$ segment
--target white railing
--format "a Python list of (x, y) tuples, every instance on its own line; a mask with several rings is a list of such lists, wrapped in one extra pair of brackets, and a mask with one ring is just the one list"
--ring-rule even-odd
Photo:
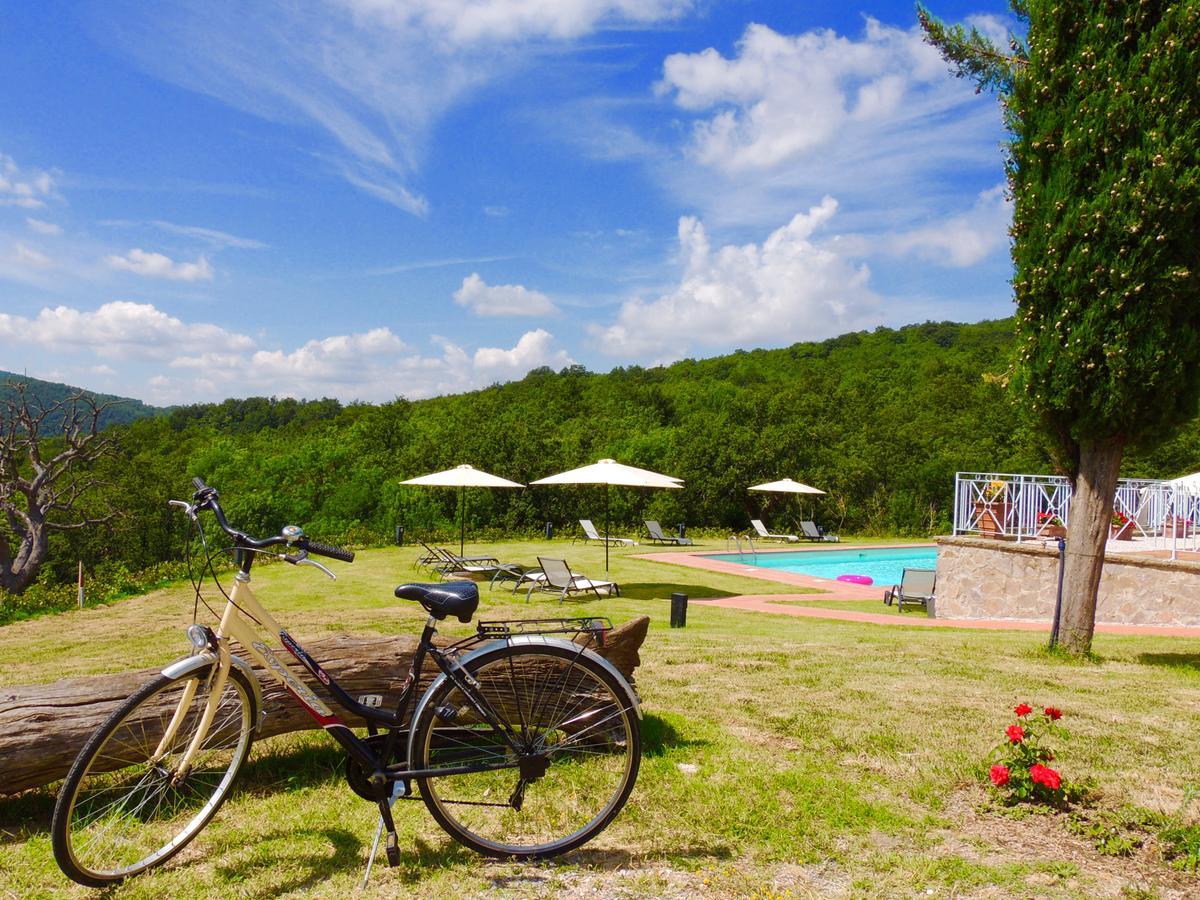
[[(995, 473), (958, 472), (955, 481), (954, 534), (981, 534), (1023, 540), (1055, 536), (1054, 519), (1067, 526), (1072, 490), (1069, 480), (1060, 476)], [(1142, 479), (1120, 479), (1114, 498), (1114, 510), (1128, 518), (1129, 525), (1123, 536), (1137, 541), (1136, 549), (1168, 549), (1173, 559), (1179, 551), (1200, 551), (1200, 490), (1172, 485), (1166, 482)]]

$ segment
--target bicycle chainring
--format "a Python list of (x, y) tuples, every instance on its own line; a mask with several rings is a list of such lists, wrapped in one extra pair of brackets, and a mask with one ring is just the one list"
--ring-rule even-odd
[[(369, 781), (370, 773), (363, 769), (353, 757), (347, 756), (345, 775), (347, 782), (354, 793), (365, 800), (372, 802), (378, 802), (378, 797)], [(374, 753), (378, 754), (382, 753), (387, 734), (378, 734), (362, 739)]]

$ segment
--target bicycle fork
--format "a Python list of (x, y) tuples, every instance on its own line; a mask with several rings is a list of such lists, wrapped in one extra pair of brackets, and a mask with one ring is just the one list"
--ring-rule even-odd
[[(176, 785), (186, 776), (208, 733), (220, 704), (231, 665), (230, 652), (223, 642), (218, 642), (216, 666), (211, 675), (211, 688), (196, 732), (172, 776), (172, 785)], [(191, 679), (186, 686), (171, 720), (150, 760), (153, 765), (166, 755), (194, 700), (200, 679)]]

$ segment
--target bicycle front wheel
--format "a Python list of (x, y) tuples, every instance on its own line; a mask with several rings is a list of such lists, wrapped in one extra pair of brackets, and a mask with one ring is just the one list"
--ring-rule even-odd
[[(85, 886), (104, 887), (164, 862), (189, 843), (217, 811), (228, 794), (249, 751), (256, 714), (254, 694), (245, 676), (234, 667), (224, 682), (211, 723), (185, 771), (182, 767), (183, 757), (197, 735), (208, 700), (214, 694), (216, 663), (179, 677), (160, 676), (135, 693), (113, 713), (88, 741), (72, 766), (59, 793), (52, 822), (52, 842), (55, 859), (66, 876)], [(172, 738), (163, 741), (172, 723), (176, 724)]]
[(491, 857), (548, 858), (578, 847), (603, 830), (624, 805), (634, 785), (640, 762), (640, 726), (627, 686), (602, 665), (570, 648), (551, 645), (510, 645), (488, 653), (466, 664), (488, 709), (506, 726), (503, 732), (484, 722), (473, 700), (448, 679), (436, 688), (414, 726), (412, 767), (423, 769), (481, 767), (479, 771), (416, 780), (429, 812), (450, 835), (464, 845)]

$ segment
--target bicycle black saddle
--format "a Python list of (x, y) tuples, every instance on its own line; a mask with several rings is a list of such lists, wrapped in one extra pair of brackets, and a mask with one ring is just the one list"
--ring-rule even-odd
[(477, 608), (479, 601), (478, 589), (474, 582), (464, 580), (444, 583), (430, 584), (411, 583), (397, 586), (394, 593), (397, 598), (419, 602), (436, 619), (443, 620), (449, 616), (455, 616), (463, 623), (469, 623)]

